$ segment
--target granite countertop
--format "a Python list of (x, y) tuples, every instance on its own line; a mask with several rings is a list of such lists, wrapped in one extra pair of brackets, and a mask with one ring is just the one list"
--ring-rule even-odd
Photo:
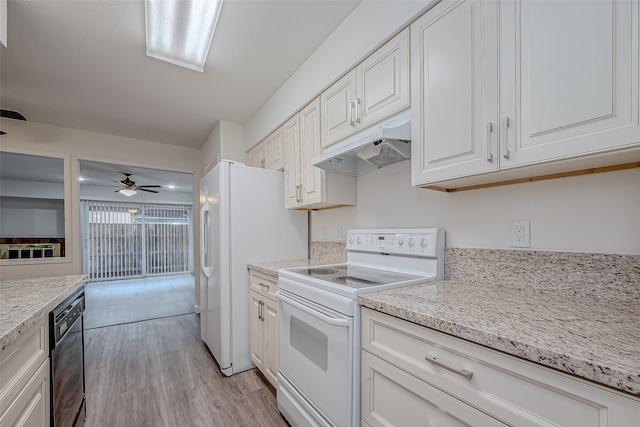
[(402, 288), (359, 296), (358, 301), (363, 306), (534, 362), (615, 388), (640, 397), (640, 297), (629, 297), (629, 288), (624, 292), (625, 298), (603, 294), (596, 296), (558, 290), (527, 288), (487, 282), (472, 282), (446, 280), (433, 283)]
[(16, 340), (24, 332), (33, 326), (86, 282), (87, 275), (73, 275), (71, 276), (51, 277), (4, 281), (0, 281), (0, 352)]
[(289, 268), (303, 267), (330, 264), (336, 264), (331, 262), (326, 262), (326, 260), (316, 259), (301, 259), (297, 260), (291, 260), (267, 262), (248, 263), (248, 268), (262, 273), (272, 275), (278, 277), (278, 269)]

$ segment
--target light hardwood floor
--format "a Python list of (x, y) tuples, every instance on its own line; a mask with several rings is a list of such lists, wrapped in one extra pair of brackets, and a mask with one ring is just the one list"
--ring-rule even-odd
[(122, 427), (257, 426), (272, 427), (289, 425), (279, 413), (274, 393), (262, 380), (255, 369), (228, 377), (222, 375), (213, 357), (200, 339), (199, 318), (194, 314), (176, 316), (87, 330), (85, 334), (87, 413), (86, 427)]
[(85, 285), (86, 308), (85, 317), (85, 329), (88, 329), (189, 313), (194, 313), (195, 296), (194, 295), (195, 287), (193, 275), (177, 275), (175, 276), (154, 277), (89, 283)]

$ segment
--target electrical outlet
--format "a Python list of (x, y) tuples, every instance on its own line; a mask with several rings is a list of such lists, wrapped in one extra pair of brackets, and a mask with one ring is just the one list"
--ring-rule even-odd
[(335, 240), (338, 241), (342, 241), (342, 228), (343, 227), (339, 226), (335, 228)]
[(328, 240), (328, 227), (326, 226), (321, 226), (321, 240), (325, 241)]
[(530, 247), (530, 220), (513, 220), (511, 226), (511, 247)]

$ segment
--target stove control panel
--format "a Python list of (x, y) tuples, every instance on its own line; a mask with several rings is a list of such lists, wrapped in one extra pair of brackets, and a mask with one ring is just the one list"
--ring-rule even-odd
[(413, 255), (418, 256), (436, 256), (438, 247), (440, 245), (444, 246), (444, 231), (437, 228), (417, 228), (415, 229), (353, 229), (348, 231), (347, 240), (347, 250), (352, 251), (382, 253)]

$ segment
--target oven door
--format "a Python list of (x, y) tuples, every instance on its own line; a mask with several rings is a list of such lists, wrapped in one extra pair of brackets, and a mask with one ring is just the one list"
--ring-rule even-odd
[(292, 403), (304, 406), (303, 412), (320, 413), (321, 417), (314, 416), (318, 422), (325, 417), (329, 425), (346, 426), (350, 424), (352, 407), (353, 345), (353, 318), (341, 314), (285, 291), (279, 290), (276, 294), (279, 299), (279, 372), (302, 398), (300, 402)]

